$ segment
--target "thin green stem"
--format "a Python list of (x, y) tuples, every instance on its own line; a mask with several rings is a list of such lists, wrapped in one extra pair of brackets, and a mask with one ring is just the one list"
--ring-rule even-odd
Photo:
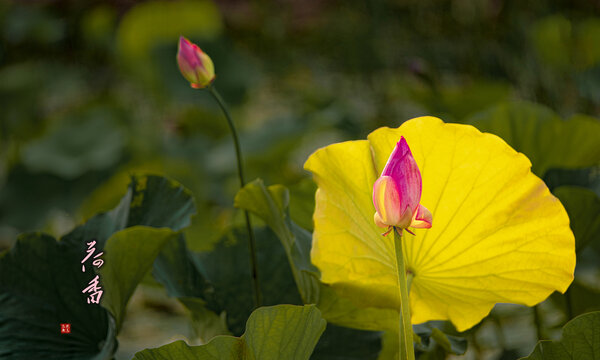
[[(395, 251), (397, 266), (397, 276), (400, 293), (400, 317), (401, 323), (399, 331), (400, 341), (400, 359), (405, 360), (415, 360), (413, 340), (413, 333), (411, 321), (411, 317), (409, 303), (409, 288), (410, 284), (407, 280), (406, 269), (404, 261), (402, 242), (402, 230), (395, 228), (393, 232), (394, 236)], [(412, 273), (409, 277), (412, 283)]]
[[(214, 86), (210, 85), (208, 89), (210, 93), (219, 105), (226, 118), (232, 134), (236, 154), (238, 174), (241, 189), (245, 184), (243, 167), (243, 163), (240, 144), (236, 128), (226, 105), (224, 101)], [(244, 210), (245, 219), (249, 240), (249, 247), (251, 271), (254, 294), (254, 304), (255, 308), (260, 307), (262, 302), (258, 276), (257, 262), (256, 247), (256, 243), (250, 217), (248, 212)]]
[(220, 107), (226, 118), (229, 126), (232, 133), (234, 144), (237, 160), (238, 175), (240, 183), (240, 187), (243, 187), (245, 185), (243, 165), (242, 160), (241, 149), (238, 134), (237, 136), (237, 131), (227, 107), (224, 101), (214, 86), (211, 85), (207, 88)]

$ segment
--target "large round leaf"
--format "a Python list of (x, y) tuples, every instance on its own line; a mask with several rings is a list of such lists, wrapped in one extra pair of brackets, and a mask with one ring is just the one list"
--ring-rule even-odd
[(437, 118), (423, 117), (406, 122), (398, 129), (381, 128), (370, 134), (368, 140), (346, 142), (325, 147), (311, 155), (304, 167), (313, 173), (318, 186), (315, 209), (312, 260), (322, 273), (322, 280), (363, 306), (398, 309), (399, 305), (394, 248), (391, 237), (381, 237), (382, 230), (373, 223), (372, 186), (387, 160), (396, 142), (404, 135), (422, 172), (423, 192), (421, 203), (433, 212), (433, 227), (427, 230), (415, 229), (415, 236), (405, 235), (403, 245), (408, 268), (414, 275), (410, 297), (413, 323), (450, 319), (460, 332), (474, 325), (487, 315), (496, 302), (506, 302), (533, 305), (543, 300), (555, 290), (564, 292), (572, 280), (575, 263), (575, 246), (567, 215), (562, 205), (549, 191), (542, 181), (530, 172), (530, 161), (496, 136), (482, 133), (470, 125), (445, 124)]

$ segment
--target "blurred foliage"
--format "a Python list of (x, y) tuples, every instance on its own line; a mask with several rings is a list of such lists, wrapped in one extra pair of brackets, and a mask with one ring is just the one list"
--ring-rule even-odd
[[(231, 230), (242, 223), (241, 212), (231, 207), (238, 188), (233, 150), (225, 120), (207, 93), (191, 89), (178, 72), (175, 60), (177, 37), (183, 34), (199, 44), (214, 60), (217, 74), (215, 85), (229, 104), (240, 129), (248, 179), (262, 178), (265, 184), (282, 184), (289, 189), (289, 202), (283, 209), (297, 228), (311, 230), (315, 186), (301, 167), (308, 155), (320, 147), (334, 142), (362, 138), (378, 126), (395, 126), (412, 117), (431, 114), (447, 121), (467, 122), (497, 134), (531, 159), (534, 172), (542, 177), (568, 210), (579, 247), (576, 281), (566, 295), (556, 294), (538, 309), (543, 318), (535, 329), (533, 311), (502, 312), (463, 335), (470, 339), (466, 358), (491, 358), (525, 356), (534, 348), (532, 337), (489, 336), (496, 332), (517, 333), (521, 329), (558, 337), (558, 328), (576, 315), (598, 308), (579, 300), (596, 299), (600, 291), (600, 233), (597, 210), (600, 197), (600, 121), (600, 5), (594, 1), (425, 0), (344, 2), (338, 0), (250, 1), (28, 1), (0, 0), (0, 250), (11, 248), (20, 232), (43, 230), (58, 238), (95, 214), (116, 207), (133, 173), (164, 174), (184, 184), (195, 198), (196, 214), (182, 236), (168, 241), (152, 270), (159, 283), (188, 309), (197, 326), (206, 303), (188, 299), (192, 295), (157, 275), (160, 259), (169, 260), (166, 250), (191, 252), (187, 272), (210, 249), (241, 263), (244, 239)], [(376, 312), (357, 315), (349, 303), (328, 317), (348, 326), (352, 315), (377, 318)], [(212, 334), (225, 332), (219, 312), (231, 305), (220, 303), (211, 308)], [(250, 308), (241, 310), (239, 320), (228, 318), (225, 327), (240, 336)], [(201, 274), (233, 282), (240, 273), (219, 274), (216, 267)], [(374, 349), (380, 349), (381, 336), (371, 332), (361, 337)], [(279, 260), (264, 272), (286, 264), (286, 251), (273, 249)], [(280, 245), (272, 231), (263, 228), (264, 244)], [(293, 289), (293, 273), (280, 274)], [(440, 347), (432, 345), (427, 359), (438, 355)], [(40, 235), (38, 241), (52, 247), (47, 237)], [(332, 305), (344, 300), (324, 297)], [(299, 302), (300, 294), (289, 295)]]
[[(331, 1), (244, 3), (229, 1), (214, 3), (209, 1), (75, 2), (64, 1), (21, 3), (4, 0), (0, 9), (0, 84), (2, 115), (0, 123), (0, 177), (5, 186), (0, 193), (0, 208), (13, 209), (18, 194), (41, 190), (15, 210), (0, 213), (2, 244), (9, 245), (17, 232), (42, 228), (62, 232), (100, 208), (110, 208), (109, 199), (118, 200), (116, 173), (124, 180), (129, 173), (145, 169), (170, 175), (188, 185), (199, 199), (199, 212), (207, 215), (211, 221), (199, 221), (198, 229), (213, 229), (210, 244), (223, 233), (235, 187), (233, 156), (225, 122), (207, 94), (189, 89), (175, 66), (176, 39), (181, 33), (200, 44), (217, 65), (217, 86), (234, 109), (234, 116), (239, 123), (250, 177), (262, 177), (268, 183), (284, 183), (292, 188), (292, 198), (304, 198), (301, 184), (306, 175), (299, 166), (314, 149), (335, 141), (362, 137), (379, 125), (397, 125), (409, 117), (430, 113), (455, 122), (504, 100), (521, 99), (538, 102), (567, 117), (576, 112), (597, 116), (600, 112), (600, 90), (593, 79), (600, 62), (597, 44), (600, 20), (595, 6), (581, 1), (570, 5), (481, 0), (374, 2), (350, 4)], [(299, 202), (290, 209), (303, 227), (310, 228), (309, 205)], [(87, 194), (110, 178), (114, 184), (94, 193), (92, 202), (83, 202)]]
[(526, 154), (532, 163), (532, 171), (542, 178), (550, 168), (570, 169), (587, 167), (597, 165), (600, 158), (600, 123), (597, 118), (576, 114), (566, 121), (564, 121), (549, 109), (535, 104), (529, 103), (512, 102), (498, 105), (486, 111), (480, 112), (468, 118), (466, 122), (474, 125), (482, 131), (493, 133), (499, 136), (515, 149)]

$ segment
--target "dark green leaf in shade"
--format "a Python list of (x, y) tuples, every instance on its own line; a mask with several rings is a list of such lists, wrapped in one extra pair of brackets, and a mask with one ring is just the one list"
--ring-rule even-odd
[(261, 217), (279, 238), (287, 256), (298, 288), (305, 303), (317, 303), (319, 296), (319, 271), (310, 261), (310, 252), (312, 241), (312, 235), (291, 221), (288, 208), (289, 204), (289, 194), (288, 189), (280, 185), (265, 187), (262, 180), (258, 179), (246, 185), (235, 197), (235, 206), (249, 211)]
[[(111, 211), (97, 215), (65, 236), (58, 242), (50, 236), (35, 233), (22, 235), (13, 248), (0, 257), (0, 345), (0, 357), (10, 359), (110, 359), (116, 347), (116, 334), (122, 321), (123, 311), (130, 296), (162, 247), (169, 239), (178, 237), (174, 232), (188, 225), (195, 208), (189, 191), (173, 181), (157, 176), (133, 177), (130, 188), (117, 207)], [(81, 293), (94, 277), (95, 273), (90, 260), (86, 264), (87, 271), (83, 272), (81, 262), (92, 239), (96, 241), (94, 254), (105, 252), (101, 258), (104, 262), (100, 267), (100, 282), (103, 292), (102, 303), (115, 314), (116, 322), (102, 306), (87, 303), (87, 294)], [(60, 334), (61, 323), (71, 323), (71, 334)]]
[[(190, 311), (197, 324), (203, 321), (199, 315), (208, 316), (207, 321), (216, 327), (211, 331), (206, 332), (204, 336), (232, 333), (239, 336), (243, 333), (246, 320), (251, 313), (253, 304), (246, 229), (234, 229), (231, 233), (223, 237), (210, 252), (195, 253), (189, 250), (183, 237), (170, 240), (157, 258), (153, 268), (153, 275), (157, 281), (164, 285), (169, 295), (178, 298)], [(289, 268), (285, 254), (273, 232), (267, 228), (256, 228), (259, 277), (262, 273), (265, 280), (260, 283), (264, 305), (273, 305), (282, 303), (295, 304), (302, 303)], [(226, 326), (221, 326), (220, 320), (224, 316)]]
[[(218, 314), (225, 310), (229, 330), (235, 335), (240, 335), (244, 330), (244, 325), (253, 309), (253, 305), (247, 235), (245, 229), (237, 229), (217, 244), (213, 251), (193, 254), (193, 260), (199, 270), (214, 287), (215, 295), (213, 299), (207, 299), (208, 308)], [(264, 305), (272, 305), (284, 303), (293, 304), (301, 304), (302, 302), (295, 285), (284, 252), (273, 232), (266, 228), (256, 228), (255, 233), (257, 240), (258, 271), (259, 277), (264, 280), (260, 282)]]
[(319, 338), (325, 329), (326, 323), (318, 309), (313, 305), (298, 306), (290, 305), (279, 305), (268, 307), (262, 307), (253, 312), (247, 321), (245, 334), (239, 338), (228, 336), (217, 336), (206, 345), (191, 347), (180, 341), (166, 345), (160, 348), (143, 350), (135, 355), (134, 360), (155, 360), (220, 359), (224, 360), (247, 359), (274, 360), (278, 359), (301, 360), (309, 359)]
[(313, 228), (313, 220), (312, 218), (315, 206), (315, 194), (317, 187), (312, 179), (307, 178), (302, 180), (290, 188), (290, 217), (302, 228), (312, 232)]
[[(304, 303), (316, 303), (323, 312), (324, 317), (332, 319), (342, 326), (333, 327), (326, 333), (313, 356), (321, 359), (354, 356), (361, 356), (367, 358), (378, 354), (381, 349), (381, 332), (362, 331), (348, 328), (344, 326), (354, 327), (354, 319), (361, 318), (360, 322), (364, 324), (364, 318), (370, 317), (374, 311), (381, 315), (378, 310), (370, 309), (359, 310), (349, 299), (341, 298), (328, 286), (319, 282), (320, 273), (310, 260), (310, 250), (312, 242), (312, 234), (303, 229), (291, 220), (289, 214), (289, 194), (287, 189), (280, 185), (265, 187), (262, 180), (258, 179), (248, 184), (239, 192), (235, 199), (235, 205), (252, 212), (261, 218), (273, 231), (279, 239), (286, 256), (299, 292), (302, 296)], [(352, 352), (346, 347), (336, 346), (341, 341), (350, 341), (365, 352), (356, 351)], [(378, 321), (374, 319), (372, 327), (366, 330), (376, 329), (380, 330), (384, 328)], [(398, 315), (395, 311), (385, 312), (385, 317), (396, 319)], [(396, 324), (393, 319), (391, 323)]]
[(551, 191), (560, 186), (574, 186), (586, 188), (592, 190), (600, 198), (600, 166), (593, 166), (591, 167), (572, 169), (551, 169), (547, 171), (543, 179)]
[[(116, 347), (115, 324), (104, 308), (99, 305), (86, 303), (87, 294), (81, 292), (94, 277), (93, 271), (82, 272), (80, 262), (85, 254), (65, 243), (57, 241), (50, 236), (38, 233), (21, 234), (13, 248), (0, 256), (0, 358), (20, 360), (29, 359), (54, 359), (58, 360), (95, 359), (109, 359)], [(71, 334), (61, 334), (61, 324), (71, 324)]]
[(174, 181), (160, 176), (150, 175), (146, 176), (136, 176), (132, 177), (129, 189), (118, 205), (111, 211), (94, 216), (84, 224), (77, 227), (61, 239), (66, 242), (77, 244), (84, 250), (85, 245), (81, 239), (96, 239), (99, 248), (102, 249), (107, 239), (115, 232), (131, 226), (142, 225), (156, 228), (167, 227), (177, 231), (187, 227), (191, 222), (191, 217), (195, 212), (194, 200), (190, 192), (181, 185)]
[(563, 327), (562, 335), (562, 339), (557, 341), (549, 341), (547, 340), (538, 342), (533, 352), (522, 360), (561, 360), (565, 359), (592, 360), (598, 359), (600, 352), (600, 312), (594, 312), (581, 315), (570, 321)]
[(567, 316), (577, 316), (589, 312), (596, 311), (600, 311), (600, 290), (591, 287), (576, 278), (570, 286), (565, 294), (561, 294), (556, 292), (551, 295), (550, 299), (558, 305), (560, 309), (564, 310)]
[[(217, 335), (230, 334), (241, 335), (244, 330), (244, 323), (252, 311), (252, 291), (250, 277), (246, 229), (237, 229), (221, 240), (211, 252), (201, 253), (192, 252), (187, 249), (183, 237), (171, 240), (166, 244), (154, 265), (153, 274), (156, 279), (165, 286), (169, 295), (176, 297), (190, 312), (193, 328), (200, 339), (207, 341)], [(298, 304), (302, 302), (292, 275), (287, 258), (279, 241), (272, 231), (266, 228), (256, 228), (259, 275), (264, 280), (260, 283), (265, 305), (271, 305), (283, 303)], [(380, 333), (350, 329), (339, 326), (330, 326), (325, 332), (311, 358), (322, 359), (336, 359), (341, 356), (360, 359), (378, 355), (381, 345)], [(343, 343), (352, 343), (353, 347), (339, 345)]]
[(143, 225), (157, 228), (164, 227), (168, 227), (176, 231), (180, 230), (190, 225), (191, 221), (191, 217), (196, 211), (193, 196), (191, 192), (180, 184), (173, 180), (164, 177), (148, 176), (132, 177), (132, 182), (130, 185), (131, 201), (129, 207), (127, 226)]
[(355, 360), (373, 360), (378, 359), (382, 344), (382, 333), (373, 331), (359, 330), (328, 324), (326, 329), (318, 343), (310, 360), (334, 360), (338, 359)]
[(593, 192), (584, 188), (568, 186), (563, 186), (553, 190), (554, 195), (558, 197), (566, 209), (570, 219), (570, 225), (576, 240), (576, 251), (578, 253), (587, 246), (593, 244), (596, 248), (600, 250), (600, 198)]
[(211, 307), (215, 309), (218, 308), (215, 296), (215, 290), (211, 283), (206, 279), (206, 275), (200, 264), (195, 262), (193, 254), (187, 247), (186, 240), (182, 234), (175, 239), (172, 239), (166, 244), (154, 263), (153, 270), (153, 277), (164, 286), (170, 296), (179, 298), (186, 297), (200, 298)]
[(208, 309), (204, 300), (200, 298), (186, 297), (179, 297), (178, 299), (185, 307), (189, 313), (190, 324), (195, 337), (204, 343), (219, 335), (232, 335), (227, 326), (226, 313), (225, 311), (218, 314)]
[(512, 102), (499, 105), (470, 117), (465, 121), (475, 126), (480, 130), (498, 135), (516, 150), (525, 154), (532, 161), (532, 171), (542, 178), (549, 168), (576, 168), (599, 165), (600, 161), (600, 120), (591, 117), (580, 115), (576, 115), (565, 121), (560, 118), (549, 109), (536, 104), (524, 102)]

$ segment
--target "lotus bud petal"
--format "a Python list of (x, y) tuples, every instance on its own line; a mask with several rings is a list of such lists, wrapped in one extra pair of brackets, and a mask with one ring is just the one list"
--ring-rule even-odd
[(422, 181), (420, 171), (404, 137), (401, 138), (391, 154), (380, 176), (373, 185), (373, 201), (376, 212), (374, 218), (376, 225), (380, 227), (395, 227), (404, 229), (410, 226), (418, 228), (430, 228), (432, 224), (432, 215), (430, 211), (420, 204), (422, 188)]
[(197, 46), (182, 36), (180, 37), (177, 56), (177, 60), (179, 68), (183, 76), (189, 81), (191, 86), (198, 89), (207, 87), (211, 84), (215, 77), (214, 66), (210, 57)]

